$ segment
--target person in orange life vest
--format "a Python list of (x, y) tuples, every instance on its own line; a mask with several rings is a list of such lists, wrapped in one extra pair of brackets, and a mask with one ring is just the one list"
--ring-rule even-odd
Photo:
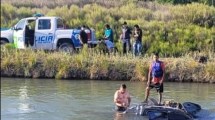
[(130, 106), (131, 98), (129, 93), (126, 89), (126, 85), (125, 84), (121, 84), (123, 85), (120, 85), (120, 89), (115, 92), (114, 98), (114, 102), (117, 108), (117, 111), (124, 111)]
[[(165, 67), (163, 62), (161, 61), (159, 61), (159, 57), (158, 53), (154, 53), (153, 56), (153, 61), (149, 68), (148, 79), (147, 85), (145, 93), (145, 101), (143, 102), (147, 102), (148, 100), (149, 95), (150, 91), (150, 89), (155, 88), (156, 88), (157, 91), (159, 95), (159, 104), (161, 104), (162, 99), (163, 87), (164, 75), (165, 71)], [(152, 78), (151, 80), (151, 76), (152, 74)]]

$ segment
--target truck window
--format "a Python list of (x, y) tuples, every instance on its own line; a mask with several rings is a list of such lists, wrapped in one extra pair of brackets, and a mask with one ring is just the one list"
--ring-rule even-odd
[(16, 29), (23, 30), (25, 26), (25, 20), (23, 20), (19, 21), (16, 25)]
[(51, 23), (50, 19), (40, 19), (38, 23), (39, 23), (38, 26), (38, 30), (42, 30), (51, 29)]
[(62, 19), (57, 19), (57, 28), (64, 28), (64, 24)]
[(34, 20), (28, 20), (28, 22), (27, 26), (28, 26), (30, 30), (34, 30), (35, 28), (36, 21)]

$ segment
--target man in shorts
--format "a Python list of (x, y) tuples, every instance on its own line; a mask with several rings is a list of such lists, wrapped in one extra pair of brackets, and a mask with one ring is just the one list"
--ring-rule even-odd
[[(163, 85), (164, 77), (165, 67), (163, 62), (159, 60), (159, 56), (158, 53), (154, 53), (153, 56), (153, 61), (150, 66), (149, 68), (148, 79), (147, 85), (145, 93), (145, 101), (143, 102), (148, 102), (148, 99), (150, 91), (152, 88), (156, 88), (157, 91), (159, 95), (159, 103), (157, 104), (161, 104), (162, 98), (163, 89)], [(152, 75), (152, 80), (151, 78)]]

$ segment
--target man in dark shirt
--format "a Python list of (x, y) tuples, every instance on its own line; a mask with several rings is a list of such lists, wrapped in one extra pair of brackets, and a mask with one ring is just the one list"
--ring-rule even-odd
[(83, 44), (87, 44), (88, 38), (87, 33), (85, 31), (85, 26), (83, 25), (80, 32), (79, 38), (81, 43)]
[(134, 41), (135, 39), (133, 46), (133, 52), (135, 56), (137, 56), (141, 54), (142, 44), (142, 31), (139, 27), (138, 25), (134, 25)]
[(123, 54), (125, 54), (132, 49), (131, 48), (130, 36), (132, 33), (130, 29), (127, 25), (127, 22), (124, 22), (122, 28), (122, 35), (121, 33), (120, 39), (122, 40), (123, 50)]

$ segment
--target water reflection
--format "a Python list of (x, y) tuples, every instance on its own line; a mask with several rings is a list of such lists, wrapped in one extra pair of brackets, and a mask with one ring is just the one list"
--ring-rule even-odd
[(29, 97), (28, 96), (28, 86), (24, 85), (25, 86), (21, 86), (19, 90), (19, 99), (20, 103), (18, 105), (18, 109), (20, 113), (26, 113), (31, 111), (30, 104), (28, 102)]
[(126, 114), (116, 112), (114, 118), (114, 120), (147, 120), (149, 119), (145, 116), (142, 116), (130, 113), (126, 113)]
[(28, 95), (28, 91), (27, 86), (21, 86), (19, 90), (19, 99), (24, 101), (25, 100), (29, 98)]
[(125, 120), (125, 118), (124, 114), (116, 112), (115, 115), (115, 116), (114, 120)]

